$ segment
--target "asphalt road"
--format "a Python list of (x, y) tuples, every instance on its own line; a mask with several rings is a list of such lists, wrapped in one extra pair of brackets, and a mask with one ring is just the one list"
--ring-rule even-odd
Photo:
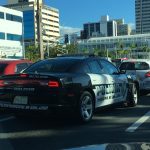
[(94, 115), (92, 122), (82, 125), (75, 122), (71, 117), (72, 116), (66, 117), (58, 116), (53, 118), (33, 117), (27, 117), (20, 119), (16, 118), (13, 114), (0, 114), (0, 150), (49, 150), (66, 149), (76, 147), (91, 145), (109, 143), (121, 143), (144, 142), (150, 142), (150, 125), (149, 127), (150, 119), (150, 95), (140, 97), (139, 103), (136, 107), (132, 108), (125, 108), (107, 109), (99, 111)]

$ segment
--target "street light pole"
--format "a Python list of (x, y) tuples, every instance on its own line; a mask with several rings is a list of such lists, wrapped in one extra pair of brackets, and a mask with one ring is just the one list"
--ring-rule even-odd
[(44, 59), (43, 43), (42, 32), (42, 1), (40, 4), (39, 0), (37, 0), (37, 33), (38, 43), (38, 47), (40, 51), (40, 56), (41, 60)]

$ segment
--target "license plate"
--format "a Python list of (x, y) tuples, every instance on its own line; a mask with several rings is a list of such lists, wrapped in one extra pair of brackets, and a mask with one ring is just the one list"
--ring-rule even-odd
[(24, 105), (28, 103), (28, 97), (26, 96), (15, 96), (13, 103), (16, 104), (24, 104)]

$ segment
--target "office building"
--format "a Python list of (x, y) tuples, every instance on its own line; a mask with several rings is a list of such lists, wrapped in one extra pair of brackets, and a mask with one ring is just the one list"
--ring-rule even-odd
[(112, 37), (124, 35), (130, 35), (131, 33), (131, 27), (129, 25), (124, 23), (124, 19), (110, 19), (108, 15), (106, 16), (102, 16), (100, 21), (99, 22), (91, 23), (85, 23), (83, 26), (83, 30), (81, 32), (81, 39), (87, 39), (93, 37), (109, 37), (113, 36)]
[[(125, 50), (129, 51), (130, 53), (130, 58), (141, 58), (139, 57), (146, 58), (150, 58), (150, 53), (145, 51), (140, 48), (145, 47), (150, 47), (150, 34), (137, 34), (133, 35), (126, 35), (122, 36), (108, 37), (95, 37), (87, 39), (82, 40), (78, 40), (78, 48), (81, 53), (86, 50), (90, 52), (94, 52), (94, 50), (98, 50), (99, 52), (103, 52), (107, 50), (108, 52), (110, 51)], [(134, 44), (135, 48), (131, 51), (131, 48)], [(120, 57), (119, 55), (115, 57)]]
[(129, 24), (125, 24), (124, 19), (122, 18), (120, 19), (115, 19), (115, 20), (117, 23), (117, 36), (128, 35), (132, 34), (131, 33), (131, 28)]
[(117, 27), (117, 34), (118, 36), (127, 35), (131, 35), (131, 26), (130, 28), (129, 24), (118, 24)]
[(141, 34), (150, 33), (150, 0), (135, 0), (135, 10), (136, 26), (136, 32), (137, 34)]
[(64, 37), (64, 43), (67, 44), (77, 44), (77, 40), (80, 38), (78, 34), (77, 33), (74, 33), (70, 34), (65, 34)]
[(117, 25), (115, 21), (111, 20), (109, 20), (109, 16), (108, 15), (106, 16), (102, 16), (100, 21), (99, 22), (89, 23), (85, 23), (83, 26), (83, 30), (81, 32), (81, 39), (86, 39), (92, 37), (102, 37), (113, 36), (117, 36)]
[(23, 17), (23, 13), (19, 11), (14, 10), (0, 6), (0, 58), (5, 57), (13, 57), (11, 56), (18, 57), (24, 57), (24, 51), (23, 34), (23, 23), (22, 25)]
[[(35, 0), (8, 0), (8, 5), (4, 5), (7, 7), (22, 11), (23, 13), (24, 21), (23, 19), (24, 25), (24, 36), (25, 42), (27, 45), (27, 43), (31, 44), (33, 43), (37, 43), (37, 21), (36, 17), (37, 13), (37, 1)], [(50, 43), (54, 43), (56, 39), (60, 36), (59, 25), (59, 10), (55, 8), (50, 7), (46, 5), (41, 0), (39, 1), (42, 7), (42, 37), (43, 41), (45, 44)]]

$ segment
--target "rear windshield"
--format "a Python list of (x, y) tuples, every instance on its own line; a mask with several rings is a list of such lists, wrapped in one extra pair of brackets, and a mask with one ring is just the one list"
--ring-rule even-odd
[(149, 64), (145, 62), (125, 62), (121, 64), (120, 69), (121, 70), (148, 70), (149, 68)]
[(63, 59), (59, 58), (61, 59), (52, 59), (48, 60), (40, 61), (30, 66), (25, 70), (22, 72), (27, 73), (60, 73), (69, 72), (72, 68), (73, 67), (81, 61), (79, 60)]
[(5, 69), (6, 68), (8, 64), (0, 64), (0, 74), (3, 74)]
[(117, 67), (119, 67), (121, 63), (121, 59), (114, 59), (113, 61), (112, 59), (112, 63)]

